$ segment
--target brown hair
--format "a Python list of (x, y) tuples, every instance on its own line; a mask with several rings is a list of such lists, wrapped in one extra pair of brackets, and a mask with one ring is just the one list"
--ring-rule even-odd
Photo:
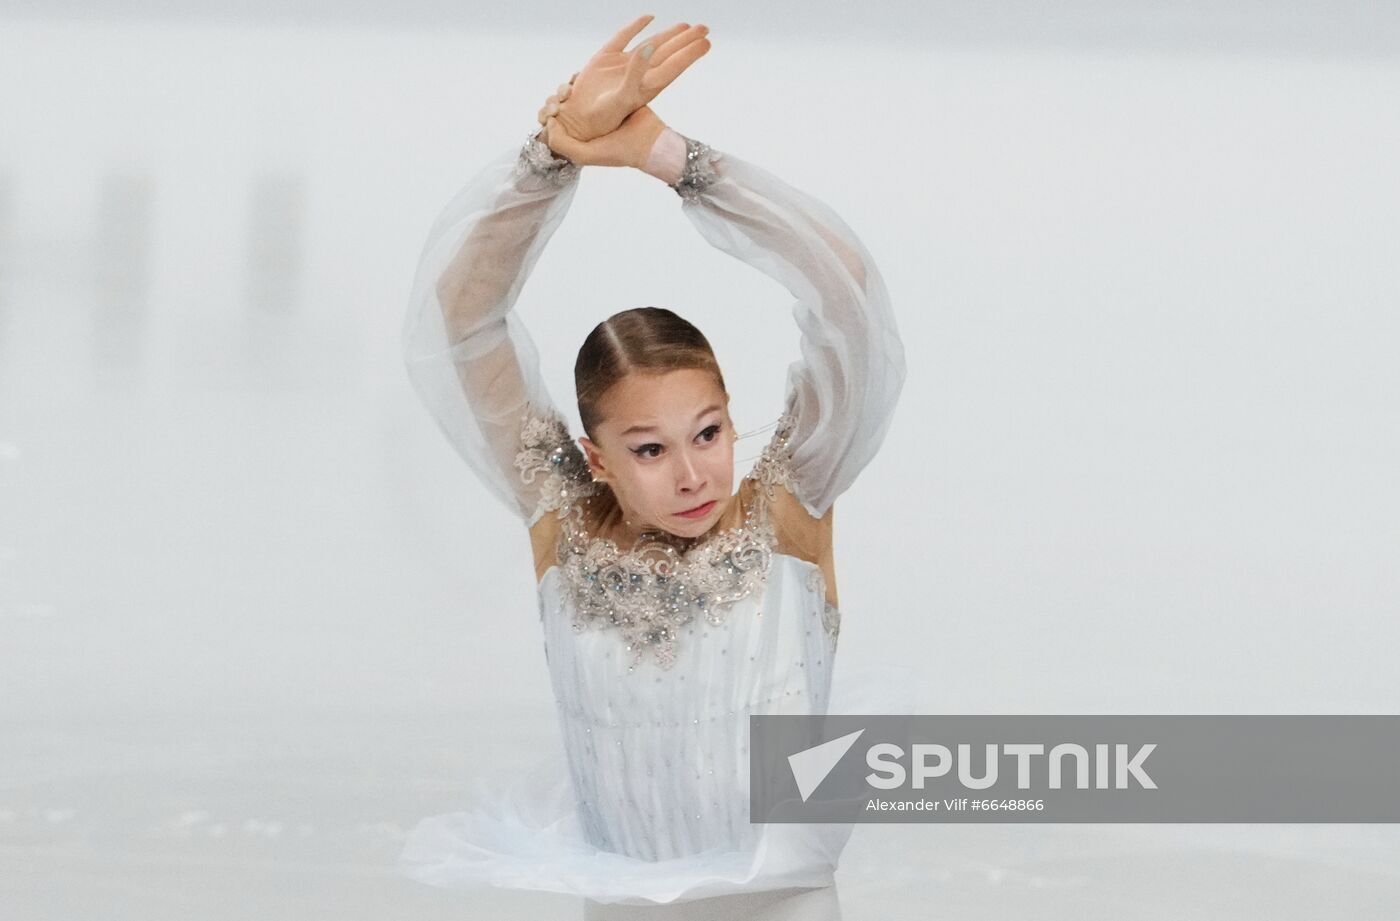
[(711, 371), (723, 392), (726, 386), (710, 343), (697, 327), (667, 308), (646, 306), (620, 311), (598, 324), (585, 339), (577, 356), (574, 373), (579, 412), (583, 429), (590, 439), (596, 440), (596, 425), (602, 421), (600, 400), (611, 387), (630, 373), (662, 373), (685, 368)]

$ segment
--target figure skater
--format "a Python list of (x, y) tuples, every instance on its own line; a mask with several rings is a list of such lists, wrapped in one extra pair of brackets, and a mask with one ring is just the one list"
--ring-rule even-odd
[[(828, 713), (840, 617), (833, 556), (833, 505), (881, 446), (905, 377), (904, 355), (883, 278), (858, 238), (831, 209), (753, 164), (668, 128), (647, 103), (711, 48), (705, 25), (679, 24), (624, 50), (653, 17), (647, 15), (622, 28), (537, 114), (543, 128), (484, 168), (451, 201), (431, 231), (417, 271), (403, 333), (404, 358), (415, 390), (464, 461), (529, 530), (538, 582), (538, 609), (567, 762), (457, 813), (423, 819), (409, 835), (398, 869), (417, 880), (444, 887), (500, 886), (580, 894), (586, 918), (839, 918), (833, 873), (852, 826), (749, 822), (749, 715)], [(734, 489), (735, 432), (723, 376), (705, 335), (670, 309), (652, 306), (623, 310), (595, 326), (578, 351), (573, 375), (583, 435), (575, 441), (544, 385), (535, 348), (514, 307), (522, 285), (571, 203), (583, 165), (637, 168), (678, 193), (681, 210), (709, 244), (767, 274), (791, 291), (802, 358), (788, 366), (785, 404), (762, 454)]]

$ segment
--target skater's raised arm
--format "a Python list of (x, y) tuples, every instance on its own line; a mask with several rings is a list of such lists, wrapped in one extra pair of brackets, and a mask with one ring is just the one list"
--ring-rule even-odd
[(768, 172), (727, 152), (722, 153), (664, 127), (658, 134), (643, 168), (672, 186), (681, 197), (684, 213), (710, 244), (778, 280), (793, 296), (792, 311), (800, 333), (801, 359), (789, 365), (785, 410), (790, 413), (791, 491), (811, 516), (821, 519), (877, 452), (884, 438), (906, 374), (904, 351), (884, 281), (869, 253), (851, 229), (831, 208)]
[(528, 407), (537, 415), (559, 417), (541, 374), (534, 342), (514, 310), (521, 289), (544, 248), (565, 215), (577, 188), (580, 167), (552, 154), (542, 141), (532, 136), (524, 145), (494, 158), (454, 196), (433, 225), (419, 261), (402, 334), (403, 356), (413, 387), (455, 449), (489, 489), (528, 525), (538, 519), (541, 482), (525, 482), (515, 467), (522, 418)]
[[(413, 386), (450, 442), (491, 491), (531, 528), (549, 508), (558, 507), (558, 477), (537, 475), (532, 463), (517, 466), (523, 448), (550, 444), (551, 466), (566, 478), (577, 479), (587, 468), (546, 388), (535, 348), (514, 307), (527, 277), (573, 201), (581, 166), (550, 149), (548, 129), (541, 129), (521, 146), (497, 156), (453, 197), (432, 227), (418, 264), (402, 333), (403, 357)], [(643, 40), (634, 51), (623, 49), (653, 18), (647, 14), (620, 29), (546, 103), (539, 114), (540, 121), (564, 125), (590, 139), (611, 132), (630, 113), (655, 96), (709, 49), (706, 26), (680, 23)], [(546, 433), (522, 429), (527, 416), (558, 428)]]

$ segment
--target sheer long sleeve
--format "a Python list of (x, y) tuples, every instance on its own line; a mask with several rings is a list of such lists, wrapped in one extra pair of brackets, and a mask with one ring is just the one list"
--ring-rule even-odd
[(886, 286), (869, 253), (845, 222), (828, 206), (755, 165), (666, 129), (657, 144), (647, 171), (666, 179), (681, 196), (683, 212), (710, 244), (772, 277), (793, 295), (792, 311), (800, 334), (800, 358), (788, 367), (785, 408), (791, 491), (812, 517), (821, 518), (880, 449), (906, 375), (905, 356)]
[(534, 137), (489, 162), (451, 199), (431, 229), (417, 268), (401, 336), (402, 356), (415, 391), (453, 447), (492, 493), (528, 525), (534, 525), (549, 504), (541, 490), (553, 488), (548, 477), (535, 477), (521, 464), (522, 426), (527, 413), (541, 420), (556, 420), (559, 436), (568, 437), (540, 372), (537, 350), (514, 308), (521, 289), (543, 249), (565, 215), (576, 191), (580, 167), (555, 156)]

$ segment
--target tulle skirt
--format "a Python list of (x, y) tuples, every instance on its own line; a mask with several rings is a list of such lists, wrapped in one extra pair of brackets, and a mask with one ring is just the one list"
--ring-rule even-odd
[[(556, 753), (505, 784), (478, 780), (465, 810), (424, 818), (410, 832), (396, 864), (397, 873), (433, 886), (462, 890), (497, 887), (575, 894), (598, 903), (653, 905), (744, 893), (832, 886), (839, 858), (854, 828), (850, 823), (759, 823), (742, 845), (706, 850), (676, 858), (651, 861), (597, 848), (586, 841), (576, 810), (569, 774)], [(889, 666), (848, 670), (839, 665), (834, 669), (828, 713), (912, 713), (915, 709), (921, 679), (913, 670)]]

